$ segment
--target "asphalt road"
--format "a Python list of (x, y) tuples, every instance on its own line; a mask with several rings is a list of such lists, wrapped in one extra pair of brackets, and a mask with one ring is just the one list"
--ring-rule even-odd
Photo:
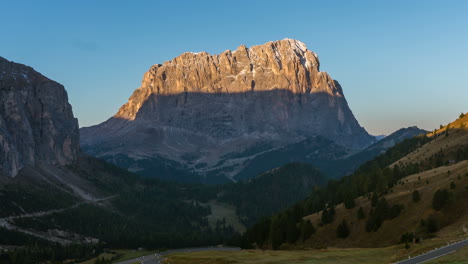
[(468, 246), (468, 239), (462, 241), (437, 249), (416, 257), (412, 258), (396, 263), (397, 264), (416, 264), (425, 262), (454, 252), (466, 246)]
[(175, 253), (195, 252), (204, 251), (235, 251), (240, 250), (240, 248), (230, 247), (207, 247), (205, 248), (188, 248), (173, 250), (166, 251), (150, 255), (140, 257), (124, 261), (113, 263), (116, 264), (128, 264), (136, 262), (138, 262), (142, 264), (161, 264), (160, 260), (161, 261), (162, 261), (164, 256)]

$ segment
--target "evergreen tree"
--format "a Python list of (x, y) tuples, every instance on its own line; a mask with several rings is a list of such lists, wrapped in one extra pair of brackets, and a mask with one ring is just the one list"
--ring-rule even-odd
[(439, 220), (436, 215), (433, 215), (433, 214), (429, 216), (426, 222), (427, 230), (428, 232), (432, 233), (436, 232), (440, 229), (440, 225)]
[(455, 183), (452, 181), (450, 184), (450, 189), (455, 189), (456, 187)]
[(280, 220), (278, 216), (273, 217), (273, 218), (271, 222), (270, 232), (270, 239), (271, 245), (274, 251), (275, 250), (279, 248), (279, 247), (283, 242), (283, 232), (281, 226)]
[(308, 239), (314, 232), (315, 234), (315, 229), (311, 222), (308, 220), (303, 221), (301, 222), (301, 226), (300, 237), (302, 241), (304, 241)]
[(288, 243), (294, 243), (298, 238), (300, 234), (300, 230), (298, 230), (295, 219), (292, 217), (288, 217), (287, 222), (286, 239)]
[(420, 194), (418, 190), (414, 190), (412, 193), (412, 199), (414, 203), (415, 201), (415, 203), (420, 201)]
[(345, 238), (349, 236), (350, 232), (348, 225), (345, 219), (343, 219), (343, 221), (338, 225), (337, 230), (337, 236), (340, 238)]
[(376, 207), (378, 203), (379, 199), (377, 194), (375, 193), (374, 192), (371, 199), (371, 203), (372, 207)]
[(364, 219), (365, 217), (364, 211), (362, 207), (361, 206), (358, 210), (357, 215), (358, 219)]
[(437, 190), (434, 194), (432, 202), (432, 207), (436, 210), (440, 210), (444, 208), (448, 202), (449, 200), (449, 192), (445, 189), (441, 190)]
[(331, 207), (326, 209), (322, 211), (321, 222), (323, 224), (327, 224), (333, 222), (335, 214), (335, 210), (333, 206)]
[(351, 209), (355, 207), (355, 201), (349, 194), (344, 200), (344, 204), (346, 209)]

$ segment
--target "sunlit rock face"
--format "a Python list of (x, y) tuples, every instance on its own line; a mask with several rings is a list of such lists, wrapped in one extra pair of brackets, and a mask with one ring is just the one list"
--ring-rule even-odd
[(0, 57), (0, 175), (14, 177), (26, 165), (35, 165), (39, 163), (54, 165), (65, 165), (73, 163), (79, 153), (79, 138), (78, 121), (74, 118), (71, 106), (68, 102), (68, 96), (63, 86), (45, 77), (30, 67), (12, 62)]
[[(267, 152), (274, 151), (312, 137), (323, 137), (346, 149), (360, 149), (366, 147), (374, 140), (357, 122), (347, 104), (340, 85), (325, 72), (319, 72), (319, 60), (316, 54), (308, 49), (301, 41), (286, 39), (248, 48), (242, 45), (235, 51), (228, 50), (218, 55), (211, 55), (205, 52), (196, 53), (186, 52), (170, 61), (152, 66), (143, 78), (141, 86), (119, 110), (116, 115), (100, 125), (81, 129), (82, 146), (86, 152), (143, 174), (151, 176), (141, 161), (155, 159), (202, 176), (218, 174), (231, 179), (244, 169), (252, 158)], [(271, 167), (281, 166), (273, 161)]]

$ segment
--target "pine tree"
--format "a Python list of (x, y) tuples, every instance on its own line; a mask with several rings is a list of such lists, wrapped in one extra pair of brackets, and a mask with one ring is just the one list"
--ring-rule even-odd
[(448, 202), (449, 200), (449, 192), (445, 189), (441, 190), (437, 190), (434, 194), (432, 202), (432, 206), (435, 210), (439, 210), (443, 209)]
[(352, 197), (348, 195), (345, 199), (344, 202), (345, 208), (347, 209), (351, 209), (355, 207), (355, 201)]
[(294, 218), (289, 216), (287, 220), (286, 235), (286, 239), (288, 243), (294, 243), (298, 239), (300, 231), (297, 227), (296, 222), (294, 219)]
[(301, 222), (301, 226), (300, 237), (302, 241), (304, 241), (308, 239), (314, 232), (315, 234), (315, 229), (311, 222), (308, 220), (303, 221)]
[(344, 218), (342, 222), (337, 228), (337, 236), (340, 238), (345, 238), (349, 236), (350, 232), (349, 228), (345, 219)]
[(275, 250), (279, 248), (279, 247), (283, 242), (283, 233), (280, 220), (279, 217), (275, 216), (272, 220), (271, 222), (270, 231), (270, 239), (271, 245), (274, 251)]
[(371, 199), (371, 203), (372, 207), (376, 207), (378, 203), (379, 199), (377, 194), (375, 193), (374, 192)]
[(414, 203), (415, 201), (415, 203), (420, 201), (420, 194), (418, 190), (414, 190), (412, 193), (412, 199)]
[(358, 220), (359, 219), (364, 219), (365, 217), (364, 211), (362, 207), (360, 207), (357, 213)]

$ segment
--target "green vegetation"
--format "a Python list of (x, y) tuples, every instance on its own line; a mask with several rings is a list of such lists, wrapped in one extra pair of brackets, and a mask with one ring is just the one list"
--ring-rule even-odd
[[(322, 211), (321, 218), (321, 224), (326, 225), (334, 220), (335, 211), (334, 207), (346, 200), (350, 201), (364, 195), (372, 192), (372, 203), (374, 207), (369, 214), (366, 225), (369, 232), (378, 230), (383, 221), (397, 217), (403, 208), (401, 205), (391, 205), (383, 198), (379, 200), (379, 195), (386, 192), (402, 178), (408, 175), (418, 172), (418, 168), (413, 163), (406, 166), (396, 166), (389, 168), (388, 166), (406, 155), (420, 146), (430, 141), (430, 139), (424, 136), (420, 136), (405, 140), (391, 148), (387, 152), (364, 164), (351, 175), (338, 180), (330, 180), (325, 188), (317, 188), (308, 198), (292, 207), (270, 218), (262, 220), (247, 231), (243, 237), (242, 244), (243, 247), (250, 247), (254, 244), (261, 247), (270, 247), (274, 249), (279, 247), (283, 243), (291, 243), (283, 236), (276, 235), (272, 236), (270, 232), (274, 230), (275, 234), (287, 234), (286, 230), (290, 230), (292, 225), (287, 223), (299, 223), (304, 216)], [(282, 222), (277, 220), (282, 218)], [(275, 239), (273, 242), (271, 238)]]
[[(136, 248), (141, 246), (152, 249), (166, 247), (170, 248), (232, 243), (239, 244), (246, 248), (295, 249), (311, 244), (315, 233), (323, 234), (323, 230), (337, 241), (347, 241), (356, 236), (356, 227), (370, 231), (369, 236), (387, 228), (383, 223), (398, 216), (403, 210), (402, 200), (385, 199), (393, 195), (399, 195), (398, 188), (407, 188), (405, 198), (411, 203), (404, 203), (406, 207), (426, 205), (426, 209), (431, 206), (439, 212), (424, 215), (421, 226), (398, 232), (397, 242), (401, 233), (401, 242), (408, 245), (420, 237), (427, 239), (454, 219), (446, 219), (452, 203), (460, 193), (453, 181), (448, 180), (464, 174), (456, 171), (446, 174), (447, 168), (442, 172), (447, 179), (442, 186), (449, 187), (454, 191), (444, 189), (436, 191), (432, 200), (426, 199), (421, 200), (421, 185), (414, 190), (414, 183), (403, 177), (446, 164), (456, 155), (461, 159), (468, 157), (468, 148), (461, 147), (449, 154), (444, 148), (423, 160), (414, 160), (389, 166), (432, 139), (424, 137), (416, 137), (402, 142), (375, 159), (364, 164), (352, 174), (339, 180), (332, 180), (325, 184), (326, 178), (315, 168), (302, 164), (290, 164), (270, 171), (250, 180), (214, 186), (192, 185), (141, 178), (113, 166), (91, 159), (69, 168), (101, 189), (104, 195), (115, 196), (104, 204), (83, 204), (70, 209), (40, 217), (19, 218), (14, 220), (14, 224), (21, 227), (44, 231), (56, 229), (98, 238), (106, 243), (106, 247), (119, 248)], [(4, 184), (0, 190), (0, 198), (5, 198), (14, 202), (0, 204), (0, 212), (6, 215), (19, 214), (24, 210), (66, 208), (76, 204), (77, 199), (65, 192), (50, 190), (44, 192), (45, 186), (33, 186), (32, 192), (14, 184)], [(41, 258), (62, 261), (61, 247), (17, 232), (0, 229), (0, 244), (26, 245), (19, 254), (19, 249), (1, 257), (0, 264), (10, 263), (12, 258), (19, 259), (17, 263), (37, 263)], [(227, 204), (234, 207), (241, 222), (250, 228), (242, 238), (225, 220), (209, 221), (212, 203)], [(102, 250), (102, 244), (89, 245), (73, 245), (77, 253), (71, 254), (82, 260), (97, 256)], [(236, 260), (219, 259), (209, 263), (236, 263)], [(97, 263), (106, 263), (110, 259), (102, 257), (92, 260)], [(430, 197), (434, 191), (428, 194), (422, 189), (423, 197)], [(428, 184), (423, 172), (417, 179), (422, 183), (421, 175)], [(46, 193), (44, 200), (37, 195)], [(431, 179), (431, 184), (436, 183), (437, 179)], [(355, 221), (355, 217), (366, 221)]]
[[(97, 255), (97, 253), (103, 250), (103, 244), (78, 244), (62, 245), (41, 240), (30, 236), (27, 243), (22, 242), (21, 246), (6, 252), (0, 252), (0, 264), (28, 264), (45, 263), (45, 261), (49, 261), (51, 263), (63, 263), (64, 260), (75, 259), (75, 261), (80, 262)], [(22, 234), (14, 231), (12, 232), (19, 236), (25, 236)], [(2, 235), (6, 234), (2, 231)]]
[[(58, 191), (50, 186), (38, 186), (32, 193), (21, 189), (23, 185), (4, 185), (1, 194), (34, 212), (36, 207), (44, 210), (62, 208), (66, 210), (37, 217), (24, 217), (15, 219), (14, 224), (19, 227), (41, 231), (56, 229), (100, 239), (110, 248), (136, 248), (142, 246), (149, 249), (186, 247), (227, 243), (239, 236), (229, 224), (222, 219), (215, 221), (208, 221), (208, 216), (212, 213), (210, 206), (212, 200), (235, 206), (237, 214), (243, 223), (250, 225), (259, 219), (277, 212), (304, 198), (317, 186), (323, 185), (326, 179), (320, 172), (309, 165), (301, 164), (290, 164), (263, 174), (246, 182), (232, 183), (218, 186), (190, 185), (139, 177), (124, 170), (92, 158), (86, 158), (69, 169), (89, 181), (106, 195), (113, 196), (104, 206), (90, 203), (77, 206), (77, 199), (67, 193)], [(310, 222), (296, 225), (290, 221), (290, 232), (285, 234), (285, 239), (292, 242), (299, 239), (306, 239), (314, 232), (314, 228)], [(0, 244), (25, 245), (35, 243), (36, 239), (16, 233), (9, 235), (0, 235)], [(38, 194), (45, 194), (45, 198), (57, 196), (56, 203), (49, 203), (49, 207), (42, 206), (36, 201), (42, 201)], [(12, 208), (1, 210), (10, 214), (19, 214), (17, 207), (3, 203), (4, 208)], [(23, 197), (30, 198), (22, 202)]]
[(345, 208), (347, 209), (351, 209), (355, 207), (355, 202), (354, 198), (350, 197), (345, 197), (344, 202)]
[(383, 264), (396, 262), (396, 253), (399, 253), (398, 249), (392, 247), (388, 248), (345, 249), (309, 250), (292, 250), (276, 251), (244, 250), (232, 252), (213, 251), (203, 252), (183, 253), (173, 254), (162, 263), (181, 264), (204, 264), (208, 263), (213, 264), (281, 264), (285, 263), (304, 264), (346, 264), (351, 263), (368, 264), (383, 263)]
[(363, 208), (361, 207), (359, 207), (359, 209), (357, 213), (357, 218), (359, 219), (363, 219), (365, 218), (365, 214)]
[(339, 226), (338, 224), (337, 232), (337, 236), (340, 238), (345, 238), (349, 236), (350, 232), (347, 222), (343, 219), (342, 223)]
[(414, 203), (415, 201), (415, 203), (420, 201), (421, 197), (420, 199), (420, 194), (418, 190), (414, 190), (412, 193), (412, 199)]
[(260, 219), (276, 213), (307, 197), (312, 192), (315, 187), (322, 186), (326, 183), (327, 178), (315, 168), (310, 165), (297, 163), (292, 163), (262, 174), (253, 179), (245, 182), (241, 181), (235, 184), (227, 184), (221, 187), (219, 192), (222, 194), (218, 199), (218, 201), (232, 205), (236, 207), (237, 214), (244, 225), (251, 226)]
[(333, 206), (327, 208), (322, 211), (321, 218), (321, 224), (323, 225), (328, 224), (332, 222), (333, 222), (335, 215), (335, 210)]
[(307, 240), (315, 231), (315, 229), (311, 222), (307, 220), (303, 220), (305, 221), (301, 221), (300, 228), (300, 239), (303, 241)]
[(366, 223), (366, 231), (370, 232), (373, 231), (377, 231), (385, 220), (392, 219), (398, 216), (403, 209), (403, 205), (396, 205), (390, 206), (385, 198), (381, 198), (377, 204), (375, 208), (371, 209), (370, 214), (369, 212), (369, 217)]
[[(206, 201), (217, 193), (210, 193), (211, 189), (202, 188), (198, 185), (191, 186), (152, 179), (144, 179), (124, 170), (92, 158), (86, 158), (68, 169), (89, 181), (105, 195), (110, 195), (114, 197), (101, 205), (89, 203), (77, 206), (77, 199), (49, 185), (34, 185), (30, 192), (29, 186), (19, 183), (3, 185), (1, 193), (3, 197), (7, 197), (15, 207), (9, 206), (7, 202), (0, 205), (7, 209), (2, 209), (2, 213), (19, 214), (14, 208), (21, 207), (29, 212), (61, 208), (65, 210), (38, 217), (24, 217), (15, 219), (14, 224), (20, 227), (44, 231), (51, 229), (57, 229), (95, 238), (105, 242), (108, 247), (121, 248), (135, 248), (143, 246), (149, 248), (174, 247), (183, 247), (220, 244), (226, 242), (236, 234), (231, 226), (221, 223), (213, 225), (208, 224), (207, 216), (211, 213), (209, 207), (201, 205), (201, 201)], [(31, 237), (4, 235), (0, 237), (0, 244), (9, 244), (26, 245), (32, 243)]]
[(448, 204), (450, 197), (450, 192), (445, 189), (441, 190), (437, 190), (434, 194), (432, 202), (432, 207), (436, 210), (441, 210)]
[(456, 184), (452, 181), (450, 184), (450, 189), (452, 189), (452, 190), (456, 188)]
[(406, 233), (401, 236), (400, 243), (403, 243), (407, 244), (408, 243), (412, 243), (414, 238), (414, 233), (410, 232), (408, 232)]
[(46, 191), (50, 186), (43, 183), (35, 182), (28, 183), (24, 182), (18, 183), (13, 181), (0, 186), (0, 211), (0, 217), (10, 216), (32, 211), (44, 211), (58, 208), (62, 208), (71, 206), (78, 201), (75, 197), (61, 190), (54, 188), (54, 191)]
[(427, 230), (429, 233), (433, 233), (437, 232), (440, 228), (440, 216), (436, 214), (431, 214), (427, 219), (427, 221), (425, 221)]

